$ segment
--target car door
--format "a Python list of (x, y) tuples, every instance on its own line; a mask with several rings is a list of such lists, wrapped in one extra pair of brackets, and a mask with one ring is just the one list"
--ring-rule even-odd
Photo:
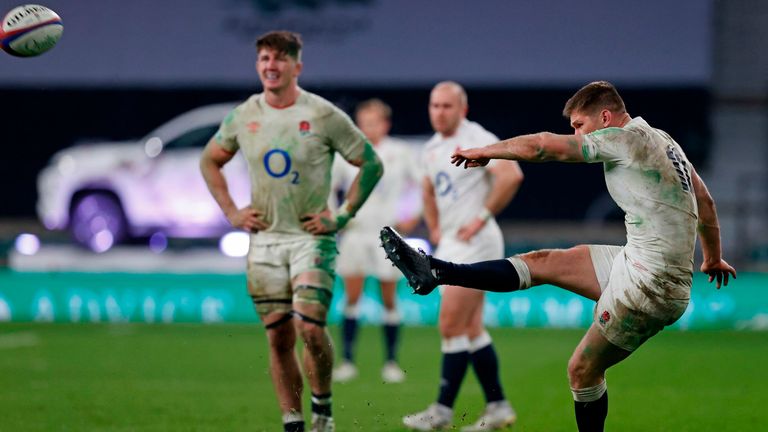
[[(152, 166), (147, 175), (147, 182), (151, 183), (153, 211), (158, 212), (168, 234), (183, 237), (207, 236), (219, 234), (228, 228), (228, 224), (221, 211), (209, 192), (200, 172), (199, 163), (202, 150), (218, 128), (217, 124), (196, 127), (183, 133), (165, 144), (159, 154), (153, 158)], [(247, 204), (249, 196), (249, 180), (246, 164), (241, 156), (236, 155), (224, 168), (230, 192), (236, 204), (240, 207)]]

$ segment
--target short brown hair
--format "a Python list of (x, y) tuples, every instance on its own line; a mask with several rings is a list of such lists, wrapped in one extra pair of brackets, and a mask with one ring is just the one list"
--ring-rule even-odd
[(623, 101), (615, 87), (610, 83), (606, 81), (598, 81), (587, 84), (580, 89), (567, 101), (563, 110), (563, 114), (567, 119), (575, 112), (587, 114), (593, 114), (599, 110), (606, 109), (614, 113), (625, 113), (626, 109)]
[(372, 98), (364, 101), (358, 104), (356, 108), (355, 114), (357, 115), (362, 111), (373, 109), (378, 110), (381, 115), (387, 120), (391, 120), (392, 111), (390, 106), (384, 102), (380, 99), (376, 98)]
[(256, 47), (258, 52), (263, 48), (269, 48), (275, 50), (280, 53), (286, 54), (298, 61), (300, 60), (301, 50), (303, 45), (300, 34), (288, 31), (272, 31), (260, 36), (256, 41)]

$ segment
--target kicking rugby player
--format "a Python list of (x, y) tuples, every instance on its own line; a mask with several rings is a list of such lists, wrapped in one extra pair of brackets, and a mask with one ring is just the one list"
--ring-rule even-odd
[(608, 397), (605, 373), (608, 368), (626, 358), (648, 339), (681, 317), (689, 303), (694, 261), (694, 250), (697, 233), (700, 237), (704, 261), (700, 268), (719, 287), (737, 272), (721, 257), (720, 230), (714, 202), (705, 185), (677, 143), (666, 132), (652, 127), (640, 117), (631, 118), (617, 90), (609, 82), (599, 81), (584, 86), (566, 103), (563, 113), (569, 119), (575, 135), (558, 135), (547, 133), (519, 136), (480, 148), (457, 149), (451, 157), (452, 164), (469, 168), (486, 166), (492, 159), (602, 163), (609, 193), (625, 214), (626, 246), (581, 245), (565, 250), (540, 250), (500, 260), (463, 264), (447, 262), (412, 249), (390, 228), (385, 227), (381, 234), (387, 254), (403, 272), (417, 294), (429, 294), (439, 283), (499, 292), (520, 290), (543, 284), (555, 285), (596, 301), (593, 322), (568, 362), (569, 383), (574, 398), (576, 423), (580, 432), (603, 430), (608, 410)]

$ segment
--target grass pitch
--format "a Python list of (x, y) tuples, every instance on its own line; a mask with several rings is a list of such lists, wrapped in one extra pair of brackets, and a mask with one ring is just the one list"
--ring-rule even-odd
[[(0, 323), (0, 431), (281, 431), (281, 423), (267, 369), (268, 358), (263, 328), (258, 325), (28, 324)], [(659, 334), (626, 361), (608, 372), (610, 407), (607, 431), (760, 431), (768, 426), (768, 332), (744, 332), (722, 331), (690, 332), (667, 331)], [(439, 338), (435, 328), (404, 328), (400, 359), (408, 377), (405, 384), (382, 384), (379, 374), (383, 355), (379, 328), (363, 327), (357, 352), (362, 375), (356, 382), (333, 386), (334, 410), (338, 431), (398, 431), (402, 415), (426, 407), (436, 396), (439, 371)], [(572, 399), (567, 385), (566, 363), (583, 330), (503, 329), (491, 330), (498, 350), (506, 393), (520, 415), (514, 431), (574, 431)], [(473, 422), (483, 407), (482, 393), (472, 372), (468, 374), (456, 404), (455, 427)], [(335, 338), (339, 329), (330, 328)]]

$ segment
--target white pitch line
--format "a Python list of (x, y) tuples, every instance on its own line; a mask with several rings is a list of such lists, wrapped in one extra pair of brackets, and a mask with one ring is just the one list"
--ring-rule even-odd
[(17, 332), (19, 333), (0, 334), (0, 349), (11, 349), (34, 346), (39, 344), (40, 340), (38, 336), (33, 332)]

